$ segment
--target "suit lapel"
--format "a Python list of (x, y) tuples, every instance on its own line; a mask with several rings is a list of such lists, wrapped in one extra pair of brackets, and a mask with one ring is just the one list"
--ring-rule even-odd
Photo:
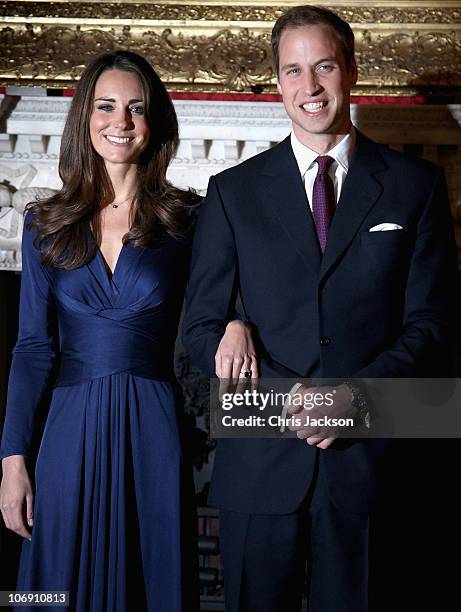
[(383, 190), (383, 186), (377, 175), (386, 169), (387, 165), (381, 154), (377, 145), (357, 131), (357, 146), (345, 181), (342, 189), (340, 199), (329, 231), (327, 244), (321, 263), (319, 282), (327, 274), (346, 250), (354, 238), (365, 218), (380, 196)]
[(271, 206), (286, 234), (289, 241), (297, 251), (308, 268), (317, 276), (322, 257), (312, 216), (303, 183), (296, 160), (293, 153), (289, 136), (273, 149), (261, 177), (261, 190), (267, 203)]

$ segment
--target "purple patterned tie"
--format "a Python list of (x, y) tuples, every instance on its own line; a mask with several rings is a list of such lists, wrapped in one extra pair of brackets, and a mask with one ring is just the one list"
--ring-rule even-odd
[(334, 160), (331, 156), (319, 156), (316, 160), (318, 167), (318, 171), (313, 186), (312, 212), (317, 231), (320, 246), (323, 254), (326, 245), (329, 227), (335, 210), (336, 205), (333, 181), (329, 175), (328, 170)]

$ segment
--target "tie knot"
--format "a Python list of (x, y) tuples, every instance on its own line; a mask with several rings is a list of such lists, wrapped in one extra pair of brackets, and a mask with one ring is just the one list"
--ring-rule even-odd
[(317, 157), (315, 161), (317, 162), (318, 166), (318, 174), (322, 175), (327, 173), (330, 167), (334, 160), (335, 159), (327, 155), (323, 156), (321, 156)]

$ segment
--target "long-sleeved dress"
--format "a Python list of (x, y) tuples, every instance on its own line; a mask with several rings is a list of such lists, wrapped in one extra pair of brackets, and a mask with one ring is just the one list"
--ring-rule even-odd
[(17, 590), (70, 591), (70, 609), (82, 612), (122, 611), (134, 609), (161, 612), (178, 612), (182, 609), (181, 592), (180, 483), (181, 457), (176, 412), (173, 372), (174, 341), (183, 297), (189, 252), (188, 245), (169, 237), (152, 248), (124, 245), (111, 279), (99, 250), (88, 264), (70, 271), (44, 266), (34, 242), (34, 231), (25, 228), (23, 239), (23, 265), (20, 306), (20, 332), (14, 352), (8, 392), (7, 410), (0, 455), (29, 455), (37, 413), (47, 397), (51, 399), (36, 464), (35, 482), (34, 523), (31, 542), (24, 539)]

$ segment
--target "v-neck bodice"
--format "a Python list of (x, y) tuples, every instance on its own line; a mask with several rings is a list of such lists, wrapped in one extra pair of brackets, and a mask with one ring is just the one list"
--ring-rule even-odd
[(91, 262), (77, 269), (68, 271), (54, 268), (42, 268), (48, 281), (56, 309), (59, 333), (60, 368), (56, 385), (69, 385), (117, 372), (128, 371), (146, 377), (164, 379), (172, 376), (172, 354), (185, 284), (189, 246), (168, 237), (160, 245), (149, 247), (135, 247), (128, 243), (122, 247), (113, 275), (109, 276), (102, 254), (98, 248)]

